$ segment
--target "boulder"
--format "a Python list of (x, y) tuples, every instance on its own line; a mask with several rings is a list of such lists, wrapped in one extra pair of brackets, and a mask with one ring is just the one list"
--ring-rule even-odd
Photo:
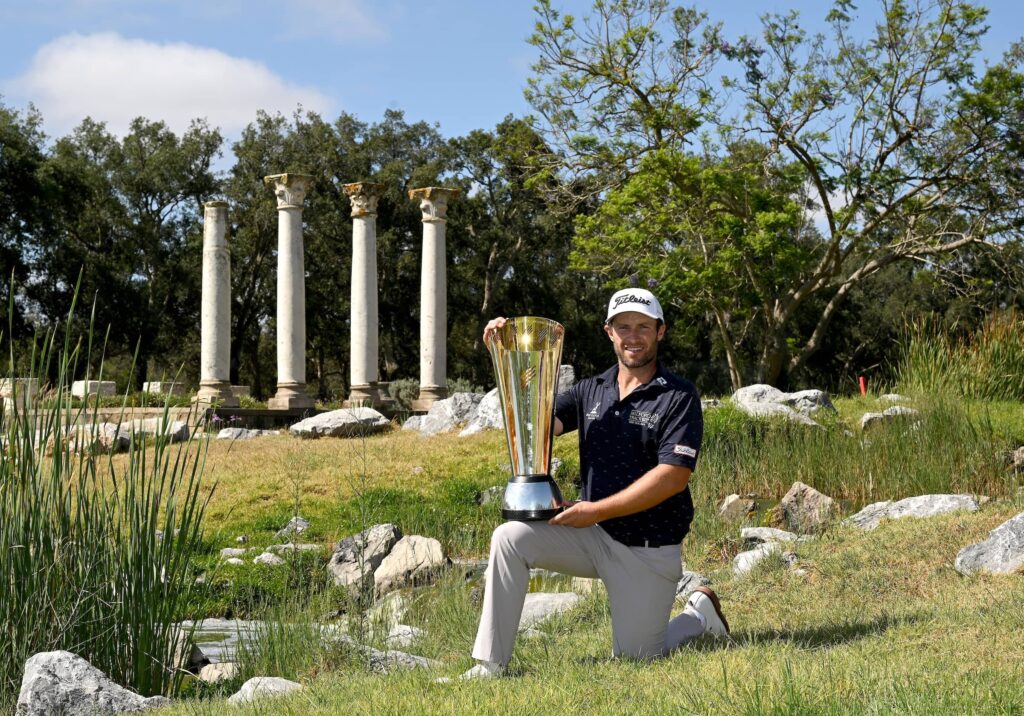
[(281, 538), (286, 538), (303, 533), (310, 527), (310, 522), (300, 516), (297, 515), (292, 517), (284, 527), (276, 533), (276, 537)]
[(518, 629), (522, 631), (538, 625), (553, 615), (569, 610), (577, 604), (581, 599), (580, 595), (574, 592), (552, 593), (537, 592), (527, 594), (524, 605)]
[(844, 521), (844, 523), (868, 531), (876, 529), (883, 519), (893, 520), (908, 517), (924, 518), (956, 511), (966, 511), (973, 512), (979, 509), (978, 503), (973, 496), (958, 494), (938, 494), (917, 496), (895, 501), (886, 501), (870, 504), (854, 515)]
[(1024, 470), (1024, 446), (1020, 446), (1014, 450), (1011, 456), (1011, 465), (1015, 470), (1020, 471)]
[(879, 400), (883, 402), (896, 403), (908, 402), (910, 398), (894, 393), (888, 393), (880, 396)]
[(477, 407), (477, 411), (467, 425), (460, 433), (460, 437), (475, 434), (487, 429), (504, 429), (504, 421), (498, 389), (494, 388), (483, 397)]
[(296, 543), (290, 542), (283, 544), (269, 545), (265, 551), (275, 554), (279, 554), (293, 552), (320, 552), (321, 546), (317, 544), (307, 543)]
[(188, 387), (184, 383), (175, 381), (161, 381), (157, 382), (143, 382), (142, 392), (157, 395), (168, 395), (183, 396), (189, 393)]
[(87, 381), (81, 380), (72, 382), (71, 393), (72, 397), (83, 398), (94, 395), (105, 396), (112, 396), (117, 394), (115, 381), (101, 381), (93, 380)]
[(797, 481), (792, 486), (776, 508), (776, 516), (794, 532), (805, 534), (820, 531), (835, 517), (838, 511), (834, 501), (830, 498), (804, 483)]
[(435, 668), (439, 666), (438, 662), (427, 658), (395, 650), (381, 651), (374, 649), (368, 649), (370, 666), (373, 671), (386, 674), (398, 669)]
[(434, 402), (425, 416), (419, 420), (411, 422), (407, 420), (402, 429), (416, 430), (422, 434), (428, 436), (452, 430), (459, 425), (472, 421), (478, 406), (485, 396), (478, 393), (456, 393), (450, 397)]
[(566, 392), (572, 387), (575, 382), (575, 372), (572, 365), (562, 364), (559, 368), (556, 386), (556, 394), (560, 394)]
[(130, 425), (130, 429), (134, 432), (139, 433), (152, 437), (162, 436), (168, 438), (171, 443), (184, 442), (188, 440), (190, 436), (189, 426), (185, 421), (177, 420), (165, 422), (163, 418), (150, 418), (139, 420), (133, 420)]
[(675, 600), (684, 602), (688, 600), (689, 596), (700, 586), (710, 586), (711, 580), (700, 574), (695, 572), (684, 570), (682, 576), (678, 582), (676, 588)]
[(300, 684), (278, 677), (254, 677), (245, 682), (237, 693), (228, 698), (228, 703), (233, 704), (249, 703), (258, 699), (281, 696), (303, 688)]
[(598, 592), (602, 592), (606, 591), (605, 587), (602, 580), (597, 578), (573, 577), (571, 581), (571, 590), (576, 593), (582, 596), (586, 596)]
[(289, 428), (289, 432), (294, 436), (306, 439), (314, 439), (322, 437), (342, 437), (363, 436), (387, 429), (391, 425), (386, 417), (374, 409), (365, 407), (339, 409), (319, 414), (300, 421)]
[(504, 484), (499, 486), (493, 486), (484, 490), (477, 494), (476, 500), (478, 505), (483, 505), (491, 503), (493, 501), (502, 501), (504, 494), (505, 488)]
[(200, 669), (198, 676), (199, 680), (208, 683), (218, 683), (218, 682), (232, 679), (238, 674), (239, 670), (238, 664), (229, 662), (207, 664)]
[(721, 519), (731, 522), (736, 522), (744, 520), (755, 508), (755, 504), (753, 500), (741, 498), (738, 494), (731, 494), (724, 499), (719, 507), (718, 514)]
[(236, 557), (232, 557), (224, 560), (224, 565), (239, 566), (246, 564), (241, 558)]
[(392, 524), (378, 524), (358, 534), (344, 538), (335, 546), (328, 564), (328, 571), (332, 574), (336, 585), (344, 587), (354, 586), (359, 588), (368, 583), (377, 568), (402, 536), (398, 527)]
[(753, 569), (755, 565), (762, 561), (770, 555), (780, 551), (782, 546), (777, 542), (766, 542), (751, 550), (737, 554), (733, 561), (733, 572), (735, 576), (743, 576)]
[(754, 417), (782, 417), (791, 422), (821, 427), (808, 416), (824, 407), (835, 411), (827, 394), (818, 390), (809, 390), (796, 393), (785, 393), (772, 386), (761, 384), (757, 384), (741, 388), (735, 392), (731, 398), (732, 403), (738, 410)]
[(959, 552), (955, 561), (955, 569), (965, 576), (978, 572), (994, 574), (1012, 574), (1024, 568), (1024, 511), (991, 531), (986, 540), (966, 547)]
[(862, 431), (873, 425), (918, 415), (920, 412), (915, 409), (899, 405), (895, 405), (886, 409), (880, 413), (872, 412), (866, 413), (862, 416), (859, 424)]
[(778, 529), (767, 527), (754, 527), (741, 529), (741, 538), (745, 544), (754, 545), (771, 542), (794, 542), (803, 539), (794, 533)]
[(286, 561), (274, 554), (268, 552), (264, 552), (253, 559), (253, 564), (256, 564), (268, 566), (278, 566), (284, 564)]
[(249, 429), (236, 427), (222, 428), (217, 434), (216, 439), (241, 440), (249, 440), (261, 437), (280, 435), (279, 431), (275, 430), (271, 430)]
[(374, 583), (378, 593), (383, 593), (402, 586), (430, 582), (438, 570), (447, 564), (447, 559), (438, 540), (416, 535), (401, 537), (374, 572)]
[(135, 713), (169, 705), (171, 700), (161, 696), (143, 697), (111, 681), (105, 674), (77, 655), (66, 651), (54, 651), (35, 654), (27, 660), (15, 711), (18, 716), (49, 716), (56, 714), (71, 716), (92, 716), (96, 714)]
[(244, 556), (247, 550), (243, 548), (223, 548), (220, 552), (220, 558), (225, 559), (236, 558)]
[(402, 624), (396, 624), (389, 632), (385, 642), (389, 647), (396, 648), (407, 648), (421, 638), (424, 634), (423, 630), (416, 627)]

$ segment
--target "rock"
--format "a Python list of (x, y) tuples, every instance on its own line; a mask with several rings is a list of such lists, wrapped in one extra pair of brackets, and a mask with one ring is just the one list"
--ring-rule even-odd
[(401, 592), (392, 592), (376, 602), (366, 613), (366, 618), (370, 625), (371, 629), (374, 633), (385, 632), (390, 633), (403, 619), (410, 605), (410, 598)]
[(243, 565), (246, 563), (240, 558), (236, 557), (232, 557), (224, 560), (224, 564), (228, 565), (237, 566)]
[(438, 662), (423, 657), (410, 654), (400, 651), (390, 650), (382, 652), (371, 648), (369, 652), (371, 669), (379, 673), (389, 673), (395, 669), (435, 668), (439, 666)]
[(284, 544), (271, 545), (267, 547), (265, 551), (275, 554), (279, 554), (293, 552), (320, 552), (321, 546), (317, 544), (307, 543), (286, 543)]
[(274, 535), (279, 538), (285, 538), (303, 533), (310, 527), (311, 522), (297, 515), (292, 517), (288, 523)]
[(552, 593), (537, 592), (527, 594), (519, 624), (519, 632), (539, 624), (555, 614), (569, 610), (577, 604), (581, 599), (580, 595), (574, 592)]
[(252, 563), (269, 566), (278, 566), (284, 564), (286, 561), (276, 555), (267, 552), (265, 552), (254, 558)]
[(402, 430), (420, 431), (425, 415), (413, 415), (408, 418), (405, 421), (402, 425)]
[(198, 676), (199, 680), (209, 683), (218, 683), (218, 682), (232, 679), (238, 674), (239, 670), (238, 664), (229, 662), (224, 663), (208, 664), (200, 669)]
[(992, 574), (1012, 574), (1024, 568), (1024, 511), (991, 531), (987, 539), (962, 549), (958, 554), (955, 561), (955, 569), (961, 574), (967, 576), (979, 571)]
[(880, 396), (879, 400), (883, 402), (897, 403), (908, 402), (909, 398), (898, 394), (892, 393), (888, 393)]
[(228, 703), (237, 704), (248, 703), (258, 699), (281, 696), (302, 688), (300, 684), (278, 677), (254, 677), (245, 682), (237, 693), (228, 698)]
[(440, 568), (448, 563), (438, 540), (421, 536), (413, 535), (403, 537), (396, 543), (374, 572), (374, 584), (379, 594), (401, 586), (429, 582)]
[(225, 548), (220, 551), (220, 558), (223, 559), (235, 558), (244, 556), (247, 550), (243, 548)]
[(459, 433), (460, 437), (475, 434), (487, 429), (504, 429), (504, 422), (498, 389), (494, 388), (485, 395), (478, 404), (476, 412), (465, 428)]
[(601, 579), (595, 578), (573, 577), (571, 581), (571, 589), (574, 593), (585, 596), (598, 592), (606, 592), (604, 584)]
[(484, 505), (494, 501), (502, 501), (504, 494), (505, 486), (493, 486), (477, 494), (476, 500), (479, 505)]
[(837, 514), (837, 509), (833, 500), (804, 483), (798, 481), (793, 484), (776, 509), (776, 515), (793, 531), (806, 534), (822, 530), (833, 518)]
[(770, 555), (782, 550), (780, 544), (776, 542), (766, 542), (751, 550), (737, 554), (733, 561), (733, 572), (735, 576), (743, 576), (754, 568), (754, 566)]
[(117, 394), (116, 385), (114, 381), (81, 380), (72, 382), (71, 393), (72, 397), (83, 398), (87, 396), (112, 396)]
[(176, 420), (167, 422), (161, 417), (131, 421), (130, 428), (133, 432), (140, 433), (152, 437), (162, 436), (169, 438), (170, 443), (187, 442), (190, 436), (189, 425), (184, 421)]
[(778, 529), (767, 527), (755, 527), (741, 529), (741, 539), (747, 544), (753, 545), (770, 542), (794, 542), (803, 539), (794, 533)]
[(980, 507), (972, 495), (952, 495), (941, 494), (916, 496), (897, 501), (887, 501), (870, 504), (843, 522), (870, 532), (878, 527), (882, 520), (887, 519), (893, 520), (908, 517), (924, 518), (955, 511), (977, 511)]
[(737, 494), (731, 494), (724, 499), (720, 505), (718, 511), (719, 517), (724, 520), (734, 522), (744, 520), (755, 508), (754, 500), (744, 499)]
[(354, 585), (358, 588), (368, 584), (374, 572), (402, 536), (398, 527), (393, 524), (380, 524), (342, 540), (335, 546), (327, 568), (333, 576), (336, 585), (345, 587)]
[(327, 412), (307, 418), (289, 427), (290, 434), (299, 438), (312, 439), (323, 437), (341, 437), (364, 436), (387, 429), (391, 425), (386, 417), (374, 409), (365, 407), (345, 408)]
[(175, 381), (166, 381), (152, 382), (143, 382), (142, 392), (157, 395), (168, 395), (183, 396), (189, 393), (188, 386), (181, 382)]
[(919, 414), (918, 410), (908, 407), (895, 405), (879, 413), (872, 412), (866, 413), (862, 416), (859, 424), (862, 431), (871, 426), (901, 418), (911, 417)]
[(712, 583), (708, 578), (698, 573), (684, 570), (683, 574), (676, 586), (676, 600), (685, 602), (698, 586), (708, 586)]
[(1011, 465), (1014, 469), (1019, 471), (1024, 470), (1024, 446), (1020, 446), (1013, 451), (1011, 458)]
[(740, 411), (755, 417), (782, 417), (791, 422), (822, 427), (808, 417), (823, 409), (835, 412), (835, 408), (824, 390), (802, 390), (795, 393), (784, 393), (780, 390), (769, 385), (757, 384), (741, 388), (732, 394), (732, 403)]
[(247, 543), (249, 539), (247, 535), (240, 535), (236, 537), (235, 541), (239, 544), (243, 544)]
[(423, 630), (412, 626), (401, 624), (396, 624), (389, 632), (386, 642), (389, 647), (400, 648), (406, 648), (410, 646), (424, 635)]
[(411, 418), (403, 425), (403, 429), (417, 430), (423, 435), (428, 436), (452, 430), (457, 426), (472, 421), (480, 404), (485, 396), (477, 393), (456, 393), (450, 397), (436, 402), (431, 406), (427, 414), (417, 421), (410, 422)]
[(556, 386), (556, 395), (566, 392), (572, 387), (575, 382), (575, 372), (573, 366), (566, 364), (561, 364), (559, 368)]
[(241, 440), (249, 440), (261, 437), (270, 436), (275, 436), (281, 433), (276, 430), (271, 430), (249, 429), (237, 427), (222, 428), (217, 434), (216, 439)]
[(26, 661), (15, 713), (19, 716), (50, 716), (56, 714), (71, 716), (90, 716), (97, 714), (135, 713), (169, 705), (171, 700), (161, 696), (143, 697), (111, 681), (105, 674), (77, 655), (66, 651), (36, 653)]

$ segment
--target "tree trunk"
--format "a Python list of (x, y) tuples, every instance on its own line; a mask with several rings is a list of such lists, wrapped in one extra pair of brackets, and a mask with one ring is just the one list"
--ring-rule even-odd
[(734, 392), (743, 386), (742, 372), (739, 358), (734, 344), (729, 326), (729, 317), (723, 310), (718, 307), (713, 307), (713, 312), (715, 316), (716, 324), (722, 337), (723, 343), (725, 348), (730, 377), (730, 382)]

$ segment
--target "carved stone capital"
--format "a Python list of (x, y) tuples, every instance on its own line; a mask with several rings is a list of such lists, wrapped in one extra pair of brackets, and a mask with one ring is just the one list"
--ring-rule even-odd
[(446, 218), (447, 207), (449, 200), (456, 198), (460, 193), (459, 189), (438, 187), (426, 187), (409, 190), (408, 195), (411, 200), (419, 200), (423, 222), (444, 222)]
[(343, 190), (349, 198), (351, 203), (351, 217), (375, 216), (377, 211), (377, 203), (383, 188), (382, 184), (367, 182), (357, 182), (342, 185)]
[(276, 195), (279, 209), (298, 208), (302, 210), (307, 190), (312, 186), (313, 177), (309, 175), (284, 173), (264, 177), (265, 185), (273, 187)]

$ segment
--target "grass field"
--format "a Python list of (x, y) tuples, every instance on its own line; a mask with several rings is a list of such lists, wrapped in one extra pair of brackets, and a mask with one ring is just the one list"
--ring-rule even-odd
[[(450, 434), (428, 438), (400, 431), (359, 439), (301, 442), (284, 436), (243, 443), (210, 442), (206, 465), (207, 485), (217, 484), (206, 514), (205, 555), (195, 569), (206, 573), (209, 591), (193, 608), (211, 613), (291, 620), (235, 681), (217, 687), (199, 686), (166, 713), (217, 713), (247, 674), (278, 675), (301, 681), (307, 688), (291, 698), (236, 710), (240, 713), (713, 713), (734, 714), (903, 713), (1024, 713), (1024, 581), (1021, 576), (962, 578), (952, 567), (956, 553), (1023, 509), (1022, 476), (1007, 467), (1006, 453), (1024, 441), (1024, 409), (1018, 403), (929, 402), (918, 418), (859, 434), (855, 423), (863, 412), (885, 407), (869, 397), (838, 401), (839, 415), (822, 430), (749, 420), (727, 407), (708, 412), (704, 455), (692, 485), (698, 516), (682, 550), (687, 566), (712, 578), (735, 631), (732, 642), (698, 641), (656, 664), (609, 660), (610, 628), (606, 599), (599, 591), (578, 608), (543, 625), (541, 637), (520, 640), (509, 678), (493, 683), (433, 684), (432, 679), (465, 670), (479, 612), (468, 585), (454, 573), (435, 587), (414, 591), (406, 622), (423, 628), (428, 634), (409, 651), (441, 661), (439, 670), (376, 676), (358, 656), (322, 643), (311, 626), (344, 599), (328, 585), (323, 563), (332, 542), (374, 523), (392, 521), (406, 533), (438, 537), (451, 557), (485, 556), (490, 531), (501, 521), (498, 504), (476, 505), (477, 492), (507, 479), (504, 436), (497, 431), (462, 439)], [(780, 558), (769, 559), (744, 578), (734, 578), (728, 566), (739, 548), (738, 527), (717, 518), (716, 504), (728, 493), (755, 494), (763, 505), (777, 500), (797, 478), (840, 500), (848, 513), (871, 501), (940, 492), (968, 492), (991, 497), (980, 512), (890, 523), (870, 534), (839, 527), (795, 548), (803, 575), (794, 575)], [(217, 552), (244, 533), (256, 547), (280, 541), (272, 536), (296, 511), (313, 523), (301, 539), (324, 545), (322, 556), (298, 558), (287, 568), (217, 568)], [(555, 453), (565, 461), (559, 479), (570, 496), (578, 474), (575, 435), (557, 439)]]

